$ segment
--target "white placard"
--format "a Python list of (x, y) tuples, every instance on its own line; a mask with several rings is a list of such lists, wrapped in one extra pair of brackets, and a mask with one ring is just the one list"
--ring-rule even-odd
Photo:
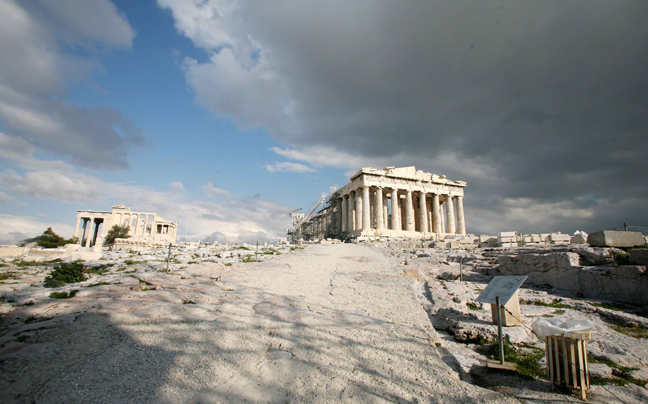
[(496, 297), (499, 296), (501, 305), (506, 305), (507, 303), (527, 278), (527, 276), (495, 276), (490, 282), (482, 293), (478, 297), (475, 301), (483, 303), (496, 304)]

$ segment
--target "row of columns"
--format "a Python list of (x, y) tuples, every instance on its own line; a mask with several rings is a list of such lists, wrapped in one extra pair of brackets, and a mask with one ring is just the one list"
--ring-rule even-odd
[[(89, 247), (93, 246), (96, 242), (99, 232), (100, 226), (103, 224), (104, 220), (103, 218), (90, 217), (82, 217), (78, 216), (77, 219), (75, 228), (74, 237), (77, 237), (79, 240), (79, 244), (85, 247)], [(80, 226), (82, 220), (83, 221), (82, 234)]]
[[(462, 196), (445, 195), (446, 199), (443, 204), (438, 193), (432, 193), (430, 204), (428, 197), (429, 193), (421, 191), (404, 190), (406, 198), (402, 198), (398, 188), (391, 188), (390, 196), (391, 204), (388, 204), (388, 199), (384, 192), (383, 187), (375, 187), (373, 191), (369, 186), (363, 186), (361, 191), (359, 189), (339, 198), (337, 202), (338, 225), (336, 231), (342, 233), (347, 233), (359, 230), (368, 231), (372, 229), (379, 230), (414, 231), (439, 233), (466, 234), (465, 221)], [(414, 205), (414, 196), (418, 196), (418, 209)], [(446, 216), (443, 215), (442, 204), (446, 207)], [(414, 216), (418, 210), (418, 221)]]

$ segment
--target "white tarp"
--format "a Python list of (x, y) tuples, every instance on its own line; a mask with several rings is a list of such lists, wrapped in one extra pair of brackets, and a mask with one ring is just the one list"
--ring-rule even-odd
[(560, 335), (567, 333), (591, 331), (594, 328), (594, 324), (588, 320), (570, 320), (562, 321), (557, 319), (547, 318), (538, 318), (532, 325), (532, 327), (538, 335), (542, 338), (549, 336)]

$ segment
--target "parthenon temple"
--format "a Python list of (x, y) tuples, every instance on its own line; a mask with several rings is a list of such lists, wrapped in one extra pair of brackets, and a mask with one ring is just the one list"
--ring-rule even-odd
[(132, 212), (130, 208), (120, 205), (112, 207), (111, 211), (78, 210), (74, 236), (78, 238), (80, 246), (89, 247), (102, 243), (109, 230), (115, 225), (129, 225), (129, 241), (149, 243), (175, 243), (178, 223), (169, 221), (154, 213)]
[(436, 238), (443, 234), (451, 234), (466, 235), (466, 227), (463, 202), (465, 182), (448, 180), (445, 176), (428, 173), (411, 166), (402, 168), (388, 167), (382, 170), (371, 168), (363, 168), (350, 178), (350, 182), (331, 194), (327, 205), (313, 217), (307, 219), (299, 232), (308, 238), (318, 238), (327, 237), (352, 238), (364, 236), (410, 237), (417, 238)]

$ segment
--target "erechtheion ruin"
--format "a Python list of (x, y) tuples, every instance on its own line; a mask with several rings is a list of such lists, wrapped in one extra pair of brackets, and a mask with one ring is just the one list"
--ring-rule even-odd
[(363, 168), (350, 178), (350, 182), (331, 194), (324, 208), (314, 216), (303, 223), (299, 232), (312, 238), (332, 237), (345, 238), (354, 238), (364, 236), (410, 237), (419, 238), (434, 238), (442, 234), (451, 234), (466, 235), (466, 228), (463, 203), (465, 181), (449, 181), (445, 176), (427, 173), (411, 166), (402, 168), (388, 167), (382, 170), (371, 168)]
[(109, 230), (115, 225), (129, 225), (129, 242), (155, 243), (162, 244), (175, 243), (178, 223), (169, 221), (154, 213), (146, 212), (132, 212), (130, 208), (120, 205), (112, 207), (111, 211), (78, 210), (74, 236), (78, 238), (80, 246), (91, 247), (97, 244), (101, 245)]

